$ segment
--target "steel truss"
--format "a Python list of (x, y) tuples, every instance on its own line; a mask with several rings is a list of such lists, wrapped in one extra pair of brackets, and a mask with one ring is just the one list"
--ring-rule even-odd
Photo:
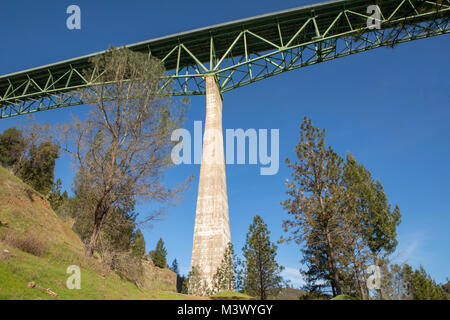
[[(145, 52), (150, 56), (156, 56), (165, 63), (168, 74), (163, 80), (164, 86), (170, 86), (170, 91), (174, 96), (205, 95), (205, 76), (215, 75), (221, 93), (288, 71), (384, 46), (393, 46), (400, 43), (450, 33), (450, 0), (425, 1), (421, 0), (401, 0), (371, 1), (353, 0), (330, 2), (222, 25), (206, 28), (181, 35), (129, 46), (133, 50)], [(0, 119), (45, 110), (90, 103), (80, 95), (71, 94), (75, 90), (99, 84), (94, 75), (86, 77), (83, 72), (89, 65), (89, 56), (0, 77)], [(366, 23), (373, 15), (367, 9), (370, 4), (377, 4), (380, 11), (380, 29), (374, 29)]]

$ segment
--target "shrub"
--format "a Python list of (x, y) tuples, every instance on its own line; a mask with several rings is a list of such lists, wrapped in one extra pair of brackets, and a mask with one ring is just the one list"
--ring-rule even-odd
[(46, 244), (38, 234), (34, 232), (30, 232), (23, 235), (11, 232), (9, 232), (4, 235), (2, 240), (9, 245), (27, 253), (40, 257), (44, 256), (47, 251)]
[(112, 253), (103, 256), (103, 263), (107, 265), (110, 269), (114, 271), (122, 278), (128, 281), (132, 282), (139, 287), (143, 286), (142, 285), (143, 279), (143, 269), (141, 259), (137, 258), (129, 253)]

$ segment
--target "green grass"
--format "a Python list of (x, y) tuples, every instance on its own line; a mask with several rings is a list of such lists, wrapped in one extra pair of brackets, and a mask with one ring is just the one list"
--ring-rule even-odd
[(357, 300), (357, 299), (348, 295), (342, 294), (344, 295), (339, 295), (331, 299), (332, 300)]
[(211, 296), (212, 299), (217, 298), (217, 299), (221, 299), (246, 300), (254, 299), (254, 298), (246, 294), (238, 292), (232, 291), (222, 291), (220, 292), (215, 294)]
[[(0, 227), (0, 299), (68, 299), (72, 300), (85, 299), (163, 299), (167, 300), (180, 299), (193, 299), (200, 298), (163, 290), (168, 286), (155, 281), (151, 289), (138, 288), (135, 284), (121, 279), (117, 274), (105, 270), (96, 258), (85, 258), (83, 243), (67, 224), (62, 221), (51, 209), (43, 197), (6, 170), (0, 166), (0, 220), (9, 224)], [(26, 237), (31, 232), (37, 235), (42, 241), (46, 250), (45, 254), (40, 257), (24, 252), (13, 246), (9, 242), (1, 240), (6, 235), (17, 237)], [(69, 276), (66, 271), (70, 265), (78, 265), (81, 270), (81, 290), (71, 290), (66, 287), (66, 282)], [(54, 297), (36, 288), (27, 288), (28, 283), (33, 281), (42, 288), (48, 288), (59, 295)]]
[[(2, 254), (0, 257), (0, 299), (67, 299), (71, 300), (88, 299), (96, 300), (101, 299), (187, 299), (191, 297), (172, 292), (156, 290), (152, 290), (142, 289), (130, 282), (123, 280), (114, 273), (110, 273), (103, 275), (97, 270), (89, 268), (81, 267), (81, 289), (77, 290), (75, 289), (71, 290), (66, 287), (66, 282), (69, 276), (66, 271), (69, 264), (45, 257), (41, 258), (4, 245), (0, 243), (0, 251)], [(49, 288), (58, 294), (58, 297), (53, 297), (38, 289), (34, 288), (28, 288), (27, 284), (32, 281), (44, 288)], [(9, 254), (2, 253), (4, 249), (10, 250)]]

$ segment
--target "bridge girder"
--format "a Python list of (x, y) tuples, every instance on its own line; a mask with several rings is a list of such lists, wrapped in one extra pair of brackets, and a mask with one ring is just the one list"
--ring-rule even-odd
[[(384, 46), (393, 46), (399, 43), (450, 33), (450, 0), (425, 1), (421, 0), (349, 0), (328, 2), (237, 21), (152, 40), (127, 46), (132, 50), (146, 53), (163, 61), (168, 72), (164, 80), (164, 86), (170, 86), (172, 95), (205, 95), (205, 77), (214, 75), (222, 93), (288, 71)], [(73, 95), (72, 91), (97, 85), (94, 72), (90, 77), (83, 71), (89, 68), (90, 55), (0, 77), (0, 118), (4, 118), (46, 110), (89, 103), (83, 99), (83, 95)], [(381, 12), (380, 29), (372, 29), (366, 24), (372, 13), (366, 9), (373, 4), (377, 4)]]

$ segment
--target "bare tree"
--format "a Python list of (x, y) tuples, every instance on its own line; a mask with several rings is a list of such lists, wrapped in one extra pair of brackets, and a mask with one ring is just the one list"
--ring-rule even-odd
[(180, 194), (186, 183), (169, 190), (162, 182), (163, 172), (172, 165), (170, 154), (173, 144), (170, 140), (171, 132), (180, 126), (184, 120), (185, 102), (177, 102), (170, 98), (170, 88), (162, 86), (161, 80), (165, 73), (163, 65), (160, 61), (124, 48), (111, 48), (104, 54), (91, 59), (92, 69), (85, 71), (84, 75), (92, 77), (97, 85), (76, 92), (85, 101), (89, 101), (93, 107), (85, 121), (74, 118), (70, 124), (62, 125), (62, 148), (70, 153), (75, 160), (77, 172), (76, 184), (83, 187), (83, 191), (91, 195), (95, 209), (93, 217), (94, 221), (92, 233), (86, 247), (86, 256), (92, 256), (103, 224), (108, 214), (115, 208), (125, 208), (137, 200), (152, 200), (165, 202)]

